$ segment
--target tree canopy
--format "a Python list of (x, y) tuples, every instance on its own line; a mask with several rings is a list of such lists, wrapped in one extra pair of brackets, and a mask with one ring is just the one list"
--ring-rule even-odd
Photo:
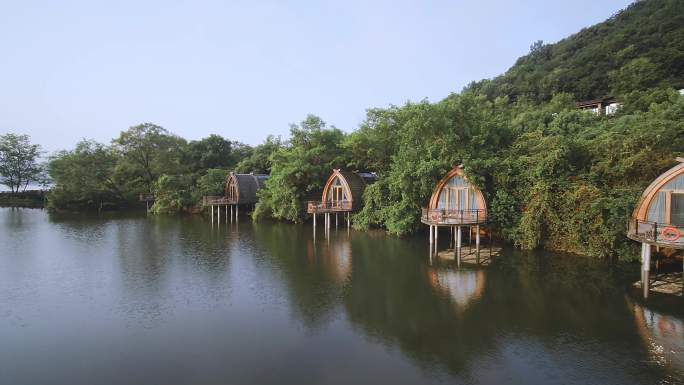
[(18, 192), (26, 189), (29, 184), (37, 182), (42, 178), (43, 168), (38, 162), (41, 151), (39, 145), (31, 143), (28, 135), (18, 135), (10, 133), (4, 135), (0, 135), (0, 183), (8, 187), (11, 192)]

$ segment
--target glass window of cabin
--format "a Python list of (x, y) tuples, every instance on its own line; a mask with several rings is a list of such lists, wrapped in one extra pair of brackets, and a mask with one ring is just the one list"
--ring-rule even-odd
[(238, 196), (238, 191), (236, 182), (235, 178), (231, 178), (229, 181), (227, 192), (227, 198), (230, 200), (237, 200)]
[(461, 176), (454, 176), (443, 187), (438, 199), (438, 209), (447, 210), (464, 210), (475, 209), (477, 208), (475, 196), (475, 192), (470, 187), (469, 183)]
[(670, 221), (673, 226), (677, 226), (681, 227), (684, 226), (684, 192), (680, 193), (672, 193), (671, 200), (671, 204)]
[(347, 192), (345, 187), (340, 178), (337, 176), (330, 186), (327, 193), (327, 201), (335, 204), (339, 204), (350, 201), (348, 192)]

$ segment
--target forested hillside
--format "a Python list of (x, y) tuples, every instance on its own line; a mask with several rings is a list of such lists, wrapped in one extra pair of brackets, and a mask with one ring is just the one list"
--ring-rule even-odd
[(495, 78), (472, 83), (466, 89), (487, 95), (491, 99), (500, 96), (507, 96), (513, 100), (523, 97), (539, 102), (549, 101), (554, 94), (561, 92), (570, 93), (580, 100), (598, 98), (609, 95), (618, 96), (633, 90), (642, 90), (658, 86), (668, 86), (684, 88), (684, 0), (646, 0), (635, 2), (626, 9), (603, 22), (585, 29), (554, 44), (544, 44), (540, 41), (532, 45), (530, 54), (522, 57), (504, 74)]

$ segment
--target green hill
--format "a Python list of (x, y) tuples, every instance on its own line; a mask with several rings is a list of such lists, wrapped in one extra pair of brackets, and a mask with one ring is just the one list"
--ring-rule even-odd
[(544, 44), (540, 41), (532, 45), (530, 53), (522, 57), (504, 74), (492, 79), (472, 83), (466, 88), (493, 98), (506, 95), (513, 100), (523, 97), (539, 102), (550, 100), (553, 94), (561, 92), (572, 93), (579, 99), (592, 99), (609, 95), (618, 96), (627, 92), (665, 85), (677, 88), (684, 88), (684, 0), (646, 0), (636, 2), (605, 21), (585, 29), (554, 44)]

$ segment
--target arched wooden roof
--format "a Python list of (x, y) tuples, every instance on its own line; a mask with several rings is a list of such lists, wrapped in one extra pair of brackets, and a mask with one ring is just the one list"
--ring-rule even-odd
[(680, 163), (663, 173), (650, 184), (644, 191), (632, 215), (633, 218), (642, 221), (648, 221), (649, 209), (654, 200), (661, 189), (670, 182), (679, 176), (684, 174), (684, 158), (676, 158)]
[(329, 177), (325, 184), (322, 195), (322, 201), (326, 203), (330, 187), (338, 177), (339, 177), (349, 197), (352, 204), (352, 210), (360, 209), (362, 204), (362, 195), (366, 186), (373, 183), (377, 180), (377, 176), (375, 173), (371, 173), (352, 171), (343, 171), (339, 169), (333, 169), (332, 173)]
[[(461, 168), (462, 167), (456, 166), (443, 177), (437, 184), (430, 199), (429, 204), (429, 209), (435, 209), (438, 207), (439, 199), (440, 194), (446, 185), (452, 178), (456, 176), (461, 176), (467, 183), (468, 179)], [(475, 197), (478, 203), (478, 207), (484, 210), (484, 215), (486, 218), (487, 211), (487, 207), (486, 202), (484, 196), (480, 190), (470, 183), (468, 183), (469, 187), (470, 187), (475, 194)]]
[(228, 189), (232, 179), (237, 186), (238, 194), (237, 204), (253, 204), (257, 202), (257, 191), (264, 187), (265, 182), (269, 176), (261, 174), (238, 174), (231, 172), (227, 178), (225, 186), (225, 195), (228, 196)]

